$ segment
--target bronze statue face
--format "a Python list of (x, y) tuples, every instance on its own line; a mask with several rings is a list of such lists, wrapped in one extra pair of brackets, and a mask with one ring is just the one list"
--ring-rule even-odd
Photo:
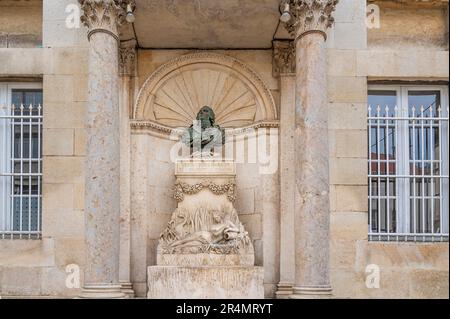
[(208, 106), (205, 106), (201, 108), (197, 115), (197, 120), (201, 121), (201, 127), (204, 128), (210, 127), (214, 125), (215, 121), (215, 115), (213, 110)]
[(208, 106), (203, 106), (197, 114), (196, 118), (197, 122), (190, 126), (182, 136), (182, 142), (191, 147), (191, 152), (193, 153), (206, 150), (211, 153), (214, 148), (225, 143), (225, 132), (217, 125), (215, 125), (215, 115), (213, 110)]

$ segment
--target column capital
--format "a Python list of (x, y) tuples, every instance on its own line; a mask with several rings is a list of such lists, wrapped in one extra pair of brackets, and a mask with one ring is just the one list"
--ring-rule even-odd
[(125, 76), (129, 76), (133, 75), (135, 67), (136, 53), (136, 47), (137, 43), (135, 39), (127, 41), (120, 43), (119, 54), (119, 71), (120, 75)]
[(81, 20), (88, 29), (88, 39), (90, 39), (91, 35), (96, 32), (104, 32), (110, 34), (118, 40), (119, 38), (119, 28), (125, 21), (127, 10), (127, 5), (130, 4), (134, 10), (135, 4), (135, 0), (78, 0), (84, 13), (81, 16)]
[(332, 14), (340, 0), (282, 0), (281, 4), (283, 8), (287, 3), (289, 6), (289, 11), (291, 18), (285, 25), (286, 29), (297, 39), (308, 33), (314, 32), (318, 32), (324, 35), (326, 40), (326, 32), (329, 27), (331, 27), (334, 22), (334, 18)]
[(289, 40), (278, 40), (273, 42), (274, 49), (273, 50), (273, 75), (274, 77), (291, 75), (295, 75), (296, 62), (295, 59), (295, 46), (293, 41)]

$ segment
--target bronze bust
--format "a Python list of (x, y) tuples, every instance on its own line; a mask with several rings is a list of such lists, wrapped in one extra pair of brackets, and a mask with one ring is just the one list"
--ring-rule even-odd
[(200, 109), (193, 124), (187, 129), (182, 138), (183, 143), (189, 146), (191, 150), (191, 154), (213, 155), (214, 149), (222, 146), (225, 142), (225, 131), (215, 124), (215, 114), (211, 107), (205, 106)]

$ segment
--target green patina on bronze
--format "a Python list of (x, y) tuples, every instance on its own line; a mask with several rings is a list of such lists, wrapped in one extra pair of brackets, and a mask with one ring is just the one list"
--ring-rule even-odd
[(215, 114), (212, 108), (208, 106), (205, 106), (201, 108), (196, 117), (196, 123), (190, 126), (183, 136), (182, 139), (183, 143), (189, 146), (193, 152), (200, 151), (202, 152), (207, 151), (212, 152), (215, 147), (219, 147), (225, 143), (225, 131), (219, 127), (221, 126), (215, 124)]

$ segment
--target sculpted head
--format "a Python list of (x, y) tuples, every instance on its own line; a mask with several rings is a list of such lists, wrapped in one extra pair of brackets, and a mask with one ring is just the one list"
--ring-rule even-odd
[(213, 210), (212, 213), (213, 221), (218, 224), (219, 222), (220, 224), (223, 220), (223, 213), (221, 211), (217, 210)]
[(201, 108), (197, 115), (196, 119), (201, 122), (201, 126), (202, 128), (206, 128), (214, 126), (215, 120), (215, 115), (213, 110), (209, 106), (205, 106)]

